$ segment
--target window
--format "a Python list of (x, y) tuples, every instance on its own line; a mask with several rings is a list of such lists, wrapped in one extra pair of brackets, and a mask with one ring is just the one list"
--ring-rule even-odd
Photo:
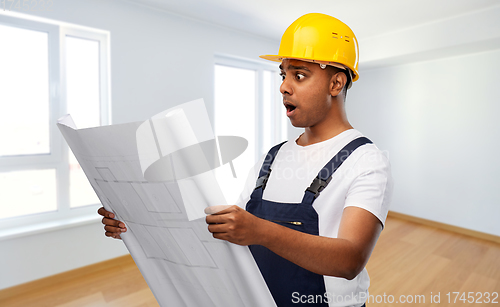
[(231, 135), (243, 137), (248, 141), (248, 147), (244, 153), (234, 161), (234, 166), (237, 171), (237, 178), (233, 180), (224, 180), (222, 176), (217, 177), (230, 204), (235, 202), (242, 189), (249, 170), (272, 146), (286, 139), (287, 124), (288, 120), (283, 109), (279, 87), (281, 82), (278, 65), (266, 64), (260, 62), (237, 59), (229, 57), (217, 56), (214, 69), (215, 73), (214, 102), (214, 131), (216, 135)]
[(0, 14), (0, 88), (0, 210), (0, 237), (3, 230), (35, 223), (46, 223), (80, 216), (90, 213), (94, 214), (99, 202), (79, 165), (62, 138), (56, 126), (57, 119), (70, 112), (79, 129), (109, 123), (109, 107), (108, 56), (109, 32), (91, 29), (18, 14)]

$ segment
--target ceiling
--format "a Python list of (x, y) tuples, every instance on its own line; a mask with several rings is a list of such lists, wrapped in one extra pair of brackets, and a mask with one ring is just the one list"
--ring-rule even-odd
[(500, 49), (500, 0), (311, 0), (192, 0), (121, 0), (212, 24), (241, 31), (278, 42), (286, 28), (295, 20), (306, 13), (317, 12), (328, 14), (341, 20), (350, 26), (360, 43), (360, 68), (367, 69), (461, 55)]
[(500, 4), (499, 0), (351, 0), (254, 0), (248, 1), (236, 0), (129, 0), (127, 1), (138, 3), (188, 17), (250, 33), (275, 40), (279, 40), (285, 29), (296, 19), (305, 13), (319, 12), (331, 15), (341, 20), (350, 26), (360, 41), (375, 36), (442, 20), (490, 8)]

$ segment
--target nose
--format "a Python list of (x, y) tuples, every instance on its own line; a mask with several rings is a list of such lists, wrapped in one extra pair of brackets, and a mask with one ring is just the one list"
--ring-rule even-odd
[(293, 91), (292, 87), (287, 77), (285, 77), (282, 82), (281, 86), (280, 87), (280, 91), (282, 94), (283, 95), (288, 94), (286, 95), (290, 95), (294, 92)]

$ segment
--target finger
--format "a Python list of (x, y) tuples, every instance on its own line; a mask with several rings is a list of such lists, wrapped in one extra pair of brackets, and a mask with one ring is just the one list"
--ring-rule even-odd
[(109, 226), (112, 226), (120, 228), (125, 228), (125, 224), (123, 222), (116, 220), (107, 218), (103, 218), (102, 220), (102, 224)]
[(206, 216), (206, 223), (209, 224), (223, 224), (228, 222), (228, 217), (225, 215), (220, 214), (222, 215), (217, 214), (219, 215), (210, 215)]
[(104, 217), (101, 222), (103, 223), (101, 224), (112, 226), (119, 227), (120, 221), (119, 221), (112, 219), (111, 219)]
[(104, 217), (110, 218), (114, 218), (115, 216), (116, 215), (112, 212), (108, 211), (102, 207), (98, 209), (97, 213)]
[(226, 225), (220, 224), (211, 224), (207, 226), (209, 227), (208, 228), (209, 232), (214, 233), (212, 234), (219, 233), (225, 233), (227, 232), (227, 228)]
[(205, 208), (205, 214), (210, 215), (221, 213), (219, 214), (226, 213), (222, 211), (224, 211), (234, 206), (232, 205), (216, 205), (212, 206)]
[(114, 214), (113, 213), (108, 211), (102, 207), (98, 209), (97, 213), (104, 217), (113, 218), (114, 218)]
[(118, 234), (110, 232), (106, 232), (105, 234), (108, 238), (109, 237), (116, 239), (121, 239), (121, 236)]
[(110, 226), (105, 226), (104, 229), (108, 232), (117, 233), (115, 234), (120, 234), (127, 231), (127, 229), (125, 228), (121, 228)]

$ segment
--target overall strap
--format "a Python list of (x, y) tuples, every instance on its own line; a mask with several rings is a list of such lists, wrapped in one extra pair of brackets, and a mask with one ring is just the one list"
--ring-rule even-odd
[(324, 190), (331, 180), (333, 174), (350, 155), (354, 150), (363, 145), (373, 143), (368, 138), (364, 137), (360, 137), (355, 139), (349, 143), (343, 148), (321, 169), (317, 176), (306, 190), (302, 201), (304, 204), (304, 201), (312, 203), (320, 194)]
[(286, 141), (276, 145), (270, 149), (265, 158), (259, 173), (259, 177), (257, 180), (255, 189), (262, 187), (262, 191), (265, 187), (271, 171), (271, 166), (275, 158), (277, 153), (281, 147)]

